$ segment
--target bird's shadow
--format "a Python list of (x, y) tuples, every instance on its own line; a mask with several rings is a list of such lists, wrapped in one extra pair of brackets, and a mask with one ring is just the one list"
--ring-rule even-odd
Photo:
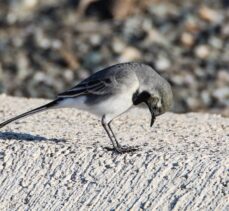
[(16, 140), (20, 141), (37, 142), (47, 142), (62, 143), (66, 143), (66, 140), (64, 139), (51, 138), (51, 139), (41, 136), (37, 135), (33, 135), (25, 133), (9, 132), (0, 132), (0, 141), (3, 140)]

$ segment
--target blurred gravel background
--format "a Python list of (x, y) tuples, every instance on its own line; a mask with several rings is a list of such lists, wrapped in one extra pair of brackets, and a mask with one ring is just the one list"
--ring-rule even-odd
[(166, 1), (150, 0), (38, 0), (0, 0), (0, 93), (6, 93), (10, 95), (31, 97), (54, 98), (57, 93), (69, 88), (92, 73), (104, 67), (118, 62), (133, 61), (139, 61), (147, 63), (154, 67), (171, 82), (174, 91), (175, 101), (174, 111), (178, 112), (197, 111), (203, 111), (220, 113), (229, 117), (229, 0), (215, 0), (209, 1), (185, 0)]

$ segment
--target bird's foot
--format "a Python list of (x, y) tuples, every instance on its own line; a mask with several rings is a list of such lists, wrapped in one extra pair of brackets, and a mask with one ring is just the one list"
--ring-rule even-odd
[(139, 146), (133, 146), (135, 147), (127, 146), (117, 146), (113, 148), (109, 147), (105, 147), (106, 150), (111, 151), (115, 151), (115, 152), (120, 154), (132, 152), (138, 151), (140, 148)]

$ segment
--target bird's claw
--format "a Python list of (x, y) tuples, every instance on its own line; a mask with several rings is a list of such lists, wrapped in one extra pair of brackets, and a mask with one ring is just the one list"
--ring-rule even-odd
[(120, 147), (115, 147), (113, 148), (109, 147), (105, 147), (106, 150), (111, 151), (115, 151), (115, 152), (120, 154), (132, 152), (138, 151), (140, 148), (139, 146), (133, 146), (135, 147), (127, 146), (118, 146)]

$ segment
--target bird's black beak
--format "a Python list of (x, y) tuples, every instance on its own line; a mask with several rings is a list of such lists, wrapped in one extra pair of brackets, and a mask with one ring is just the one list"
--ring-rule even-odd
[(152, 127), (154, 123), (156, 118), (154, 114), (152, 113), (151, 112), (152, 115), (151, 120), (150, 127)]
[(156, 117), (155, 112), (151, 105), (148, 103), (146, 103), (150, 111), (151, 115), (151, 120), (150, 127), (152, 127), (155, 121)]

